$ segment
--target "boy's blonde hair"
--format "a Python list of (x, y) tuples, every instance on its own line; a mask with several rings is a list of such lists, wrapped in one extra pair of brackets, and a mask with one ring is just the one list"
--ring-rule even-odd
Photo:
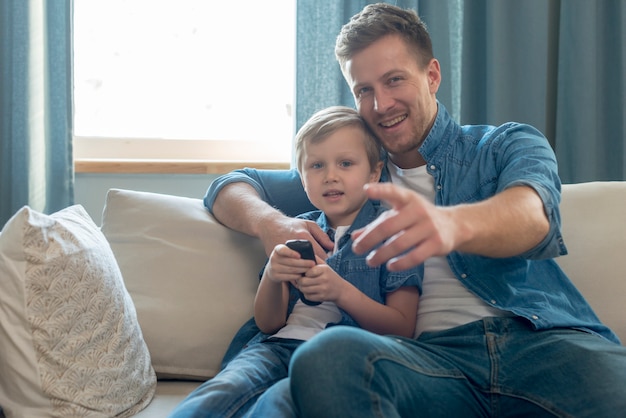
[(355, 109), (344, 106), (331, 106), (317, 112), (307, 120), (297, 133), (295, 139), (295, 146), (297, 169), (301, 174), (304, 157), (304, 147), (306, 143), (316, 143), (326, 138), (338, 130), (345, 127), (353, 127), (360, 128), (363, 132), (365, 141), (364, 142), (371, 170), (373, 171), (381, 159), (381, 146), (378, 140), (374, 135)]

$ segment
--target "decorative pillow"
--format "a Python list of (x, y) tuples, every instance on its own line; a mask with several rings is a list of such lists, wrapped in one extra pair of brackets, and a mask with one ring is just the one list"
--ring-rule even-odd
[(222, 358), (230, 341), (240, 326), (252, 316), (254, 296), (258, 285), (258, 275), (266, 257), (260, 241), (249, 236), (227, 229), (216, 221), (204, 207), (200, 199), (137, 191), (113, 189), (108, 191), (101, 228), (112, 248), (124, 277), (127, 289), (133, 298), (144, 337), (150, 351), (153, 365), (159, 378), (178, 378), (205, 380), (213, 376), (219, 371)]
[(8, 417), (55, 416), (59, 417), (84, 416), (104, 417), (133, 415), (145, 407), (152, 399), (156, 386), (155, 375), (130, 296), (125, 288), (121, 274), (108, 242), (81, 205), (76, 205), (47, 216), (25, 206), (9, 220), (0, 234), (0, 404)]

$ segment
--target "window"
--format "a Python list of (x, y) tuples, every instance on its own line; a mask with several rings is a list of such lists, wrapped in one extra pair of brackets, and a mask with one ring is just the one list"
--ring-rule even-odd
[(74, 140), (77, 171), (117, 171), (124, 165), (123, 171), (163, 171), (159, 162), (168, 161), (183, 172), (185, 167), (205, 167), (207, 162), (217, 164), (216, 172), (226, 171), (237, 165), (276, 166), (287, 167), (291, 158), (291, 143), (294, 132), (293, 112), (295, 60), (295, 0), (266, 2), (247, 0), (217, 2), (202, 0), (91, 0), (74, 2)]

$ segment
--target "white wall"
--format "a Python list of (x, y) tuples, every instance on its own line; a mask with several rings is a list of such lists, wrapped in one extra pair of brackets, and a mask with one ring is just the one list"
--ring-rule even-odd
[(112, 188), (135, 190), (176, 195), (186, 197), (203, 198), (206, 191), (212, 181), (217, 175), (160, 174), (105, 174), (75, 173), (75, 203), (83, 205), (96, 224), (100, 225), (102, 212), (107, 191)]

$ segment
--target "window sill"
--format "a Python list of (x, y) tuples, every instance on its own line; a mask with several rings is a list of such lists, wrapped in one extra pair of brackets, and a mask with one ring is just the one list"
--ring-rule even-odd
[(261, 169), (289, 169), (291, 164), (284, 162), (253, 162), (231, 161), (189, 160), (140, 159), (75, 159), (74, 164), (75, 173), (112, 173), (135, 174), (224, 174), (236, 169), (240, 169), (246, 167), (251, 167)]

